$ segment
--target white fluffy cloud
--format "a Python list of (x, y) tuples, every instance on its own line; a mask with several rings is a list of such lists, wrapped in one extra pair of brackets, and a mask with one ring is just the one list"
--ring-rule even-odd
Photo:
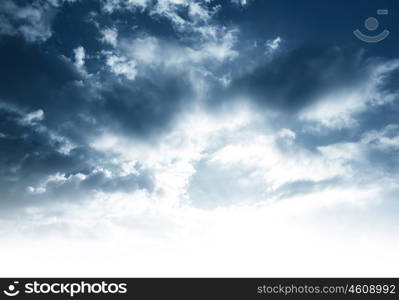
[(39, 110), (34, 111), (26, 114), (22, 119), (24, 123), (31, 124), (33, 123), (42, 121), (44, 119), (45, 115), (43, 110), (39, 109)]
[(231, 0), (231, 2), (237, 5), (239, 5), (243, 6), (247, 5), (249, 1), (247, 0)]
[(274, 39), (266, 41), (266, 51), (267, 53), (271, 53), (275, 51), (279, 48), (282, 41), (283, 40), (279, 37), (277, 37)]
[(163, 66), (176, 69), (189, 69), (196, 66), (199, 68), (204, 64), (215, 62), (218, 63), (223, 63), (224, 61), (234, 59), (239, 53), (233, 49), (235, 42), (235, 31), (229, 31), (221, 40), (215, 41), (209, 41), (203, 44), (196, 45), (193, 47), (188, 47), (158, 39), (154, 37), (146, 37), (123, 41), (124, 53), (128, 54), (139, 63), (153, 67), (159, 67)]
[(117, 75), (121, 75), (126, 77), (126, 78), (130, 80), (134, 80), (137, 74), (136, 66), (136, 62), (134, 60), (130, 60), (123, 56), (109, 55), (107, 58), (106, 63), (110, 68), (111, 71)]
[(85, 49), (81, 46), (77, 47), (79, 48), (74, 49), (74, 62), (78, 69), (82, 69), (84, 67), (86, 55), (85, 53)]
[(111, 45), (114, 47), (116, 47), (118, 42), (118, 32), (116, 28), (104, 28), (101, 32), (102, 36), (101, 41), (102, 41)]
[[(104, 2), (103, 8), (110, 14), (117, 10), (124, 9), (134, 14), (137, 9), (155, 19), (162, 18), (166, 19), (174, 29), (177, 36), (177, 39), (163, 39), (141, 31), (140, 33), (131, 35), (119, 35), (117, 27), (101, 29), (102, 41), (109, 44), (114, 48), (106, 53), (106, 63), (115, 74), (126, 75), (130, 80), (137, 76), (153, 76), (147, 72), (161, 69), (166, 72), (178, 72), (198, 83), (202, 81), (205, 76), (213, 75), (211, 69), (216, 69), (224, 64), (234, 60), (240, 55), (236, 47), (239, 30), (234, 27), (227, 27), (215, 22), (213, 18), (217, 13), (220, 7), (206, 1), (166, 0), (152, 2), (140, 1), (113, 0)], [(185, 10), (188, 14), (180, 14)]]
[(132, 10), (139, 9), (143, 9), (147, 7), (147, 6), (150, 2), (150, 0), (101, 0), (103, 4), (103, 7), (104, 11), (108, 13), (112, 13), (116, 10), (123, 9), (134, 9)]

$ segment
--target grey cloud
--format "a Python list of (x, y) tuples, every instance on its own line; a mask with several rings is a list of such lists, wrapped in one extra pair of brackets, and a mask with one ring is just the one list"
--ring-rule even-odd
[(0, 40), (0, 66), (2, 71), (0, 74), (0, 98), (4, 101), (27, 107), (34, 109), (34, 106), (41, 106), (47, 108), (51, 106), (56, 107), (58, 101), (57, 92), (68, 84), (80, 79), (79, 73), (75, 70), (74, 66), (65, 59), (59, 56), (43, 51), (36, 45), (30, 45), (18, 38), (4, 38)]
[(365, 172), (370, 173), (378, 172), (384, 175), (388, 175), (392, 178), (396, 178), (399, 170), (399, 124), (390, 124), (378, 131), (374, 130), (365, 133), (361, 141), (361, 145), (364, 152), (364, 156), (363, 160), (367, 162)]
[(368, 64), (364, 60), (361, 52), (356, 52), (335, 47), (302, 47), (284, 53), (276, 57), (272, 60), (261, 65), (232, 81), (231, 87), (227, 92), (227, 98), (242, 96), (250, 96), (256, 103), (262, 107), (276, 108), (288, 112), (295, 112), (315, 102), (321, 96), (327, 94), (332, 91), (353, 87), (361, 83), (364, 78), (369, 74)]
[(138, 189), (146, 189), (150, 191), (154, 188), (152, 176), (151, 171), (139, 169), (139, 174), (120, 175), (113, 178), (108, 178), (104, 172), (96, 172), (91, 174), (85, 179), (81, 182), (81, 186), (85, 189), (95, 190), (99, 190), (110, 193), (117, 191), (120, 192), (126, 192), (126, 193), (134, 191)]
[(0, 41), (2, 45), (0, 52), (0, 97), (2, 101), (33, 110), (41, 109), (46, 113), (45, 124), (60, 133), (75, 139), (80, 143), (84, 143), (87, 136), (96, 134), (107, 128), (138, 136), (143, 138), (161, 133), (166, 129), (175, 116), (193, 99), (193, 90), (190, 82), (169, 71), (153, 72), (137, 78), (133, 81), (123, 79), (106, 72), (85, 78), (70, 60), (44, 51), (34, 45), (29, 45), (18, 39), (10, 38)]
[[(207, 159), (203, 159), (195, 165), (196, 172), (190, 179), (187, 191), (193, 206), (208, 209), (213, 209), (218, 207), (236, 204), (251, 203), (258, 201), (266, 200), (266, 193), (267, 183), (258, 178), (254, 178), (252, 174), (256, 171), (252, 168), (247, 168), (243, 167), (239, 168), (224, 167), (215, 165)], [(242, 179), (246, 179), (245, 183)]]
[(42, 42), (48, 39), (52, 35), (51, 24), (56, 12), (55, 7), (51, 2), (35, 1), (26, 2), (20, 5), (11, 0), (3, 0), (0, 4), (0, 34), (13, 35), (22, 35), (28, 42)]
[[(59, 201), (66, 200), (71, 201), (71, 194), (77, 202), (89, 193), (95, 191), (101, 191), (109, 193), (118, 192), (127, 192), (142, 189), (153, 190), (151, 173), (140, 166), (136, 166), (136, 172), (126, 175), (122, 175), (116, 166), (110, 163), (111, 158), (107, 155), (96, 151), (87, 146), (76, 147), (68, 151), (63, 151), (65, 141), (61, 139), (54, 138), (50, 133), (40, 122), (23, 122), (26, 115), (2, 107), (0, 111), (0, 192), (1, 196), (0, 207), (4, 213), (9, 209), (32, 205), (40, 205), (46, 201)], [(106, 176), (104, 171), (95, 171), (100, 166), (106, 167), (116, 173), (111, 177)], [(64, 181), (48, 180), (57, 175), (65, 177)], [(83, 174), (85, 179), (79, 179), (78, 174)], [(40, 189), (44, 186), (45, 191)]]
[(281, 199), (305, 195), (324, 190), (337, 187), (342, 187), (346, 185), (351, 185), (342, 178), (337, 177), (328, 179), (319, 181), (304, 180), (300, 180), (292, 182), (287, 183), (283, 185), (271, 193), (269, 195)]
[(104, 88), (102, 92), (102, 99), (104, 100), (102, 107), (103, 122), (107, 124), (115, 130), (129, 135), (132, 134), (141, 137), (147, 137), (156, 136), (165, 131), (169, 126), (175, 117), (191, 104), (193, 93), (191, 85), (185, 80), (173, 75), (163, 74), (163, 76), (155, 77), (156, 80), (150, 80), (142, 78), (138, 78), (132, 83), (124, 83), (116, 82), (109, 86)]
[(94, 192), (102, 192), (107, 194), (118, 193), (130, 193), (140, 189), (144, 189), (151, 192), (154, 188), (153, 180), (151, 172), (147, 170), (138, 168), (138, 173), (126, 175), (115, 175), (109, 176), (103, 171), (99, 171), (95, 170), (90, 172), (86, 175), (82, 173), (76, 173), (65, 176), (61, 179), (55, 179), (46, 183), (43, 188), (43, 193), (38, 188), (38, 194), (34, 195), (36, 189), (32, 189), (32, 198), (47, 199), (54, 199), (71, 201), (71, 198), (83, 200), (92, 197)]
[[(157, 136), (165, 131), (186, 104), (184, 100), (189, 99), (193, 92), (190, 84), (171, 73), (154, 73), (152, 78), (138, 78), (132, 81), (117, 78), (105, 72), (99, 75), (84, 76), (76, 68), (72, 61), (42, 49), (38, 45), (29, 44), (15, 37), (1, 39), (0, 58), (1, 71), (0, 76), (0, 98), (2, 103), (0, 127), (0, 189), (2, 197), (0, 204), (3, 208), (18, 207), (55, 199), (65, 199), (74, 194), (77, 200), (90, 191), (117, 192), (127, 192), (139, 189), (151, 190), (153, 186), (150, 172), (141, 168), (138, 175), (114, 175), (111, 179), (95, 169), (99, 167), (115, 168), (109, 165), (110, 157), (106, 154), (93, 150), (88, 144), (91, 139), (104, 130), (110, 130), (119, 134), (131, 135), (145, 139)], [(48, 190), (44, 193), (37, 189), (51, 176), (57, 174), (64, 174), (66, 181), (49, 183)], [(79, 181), (73, 180), (79, 172), (87, 177)], [(99, 86), (100, 78), (104, 79), (103, 84)]]

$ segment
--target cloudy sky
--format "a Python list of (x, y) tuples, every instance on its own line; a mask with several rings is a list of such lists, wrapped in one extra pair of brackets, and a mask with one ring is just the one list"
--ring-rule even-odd
[[(0, 6), (0, 274), (4, 276), (305, 276), (398, 276), (399, 218), (399, 2), (392, 0), (365, 1), (267, 0), (1, 0)], [(378, 43), (364, 43), (352, 34), (357, 29), (371, 36), (389, 29), (389, 37)], [(364, 22), (368, 17), (377, 17), (380, 26), (374, 31), (366, 29)], [(377, 15), (377, 9), (389, 9), (388, 15)]]

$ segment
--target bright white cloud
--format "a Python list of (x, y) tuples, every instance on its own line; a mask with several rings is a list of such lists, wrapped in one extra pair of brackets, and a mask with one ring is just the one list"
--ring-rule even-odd
[(247, 5), (249, 1), (247, 0), (231, 0), (231, 2), (237, 5), (239, 5), (243, 6)]
[(122, 56), (111, 55), (107, 57), (106, 63), (110, 68), (111, 71), (117, 75), (122, 75), (126, 77), (126, 78), (130, 80), (134, 80), (137, 74), (136, 66), (136, 62), (134, 60), (130, 60), (123, 56)]
[(274, 39), (266, 41), (266, 51), (267, 53), (271, 53), (275, 51), (279, 48), (282, 41), (283, 40), (279, 37), (277, 37)]
[(39, 110), (34, 111), (25, 115), (22, 120), (24, 123), (31, 124), (36, 122), (41, 121), (43, 120), (45, 115), (43, 110), (39, 109)]
[(117, 35), (117, 27), (110, 30), (101, 30), (102, 41), (110, 44), (115, 48), (106, 54), (106, 63), (113, 73), (125, 76), (132, 80), (135, 76), (152, 77), (153, 71), (174, 74), (178, 73), (193, 82), (199, 99), (201, 92), (203, 95), (208, 87), (205, 78), (212, 77), (218, 80), (215, 70), (238, 58), (237, 39), (240, 31), (236, 28), (223, 26), (214, 20), (214, 16), (218, 13), (220, 6), (207, 1), (197, 1), (179, 0), (141, 1), (113, 0), (104, 2), (104, 7), (109, 13), (126, 8), (131, 12), (135, 12), (140, 8), (140, 13), (144, 13), (155, 19), (163, 18), (172, 24), (178, 39), (164, 39), (142, 32), (137, 35)]
[[(392, 259), (396, 254), (398, 239), (394, 237), (396, 228), (391, 228), (389, 223), (380, 223), (371, 212), (379, 206), (373, 199), (380, 193), (374, 186), (370, 186), (366, 189), (336, 189), (269, 204), (237, 206), (208, 211), (187, 207), (163, 207), (143, 193), (133, 195), (105, 196), (78, 206), (69, 205), (58, 209), (49, 206), (45, 211), (31, 211), (33, 215), (41, 217), (32, 219), (30, 225), (39, 226), (41, 233), (40, 237), (33, 235), (26, 223), (20, 222), (18, 227), (19, 233), (7, 231), (14, 236), (0, 250), (3, 275), (50, 276), (237, 276), (351, 276), (396, 275), (398, 265)], [(16, 256), (20, 250), (22, 262), (16, 264), (7, 258)], [(61, 239), (57, 232), (61, 227), (64, 233)], [(30, 256), (22, 255), (28, 247)], [(23, 240), (19, 235), (21, 231), (25, 234)], [(280, 261), (277, 257), (284, 257), (284, 262)]]
[(116, 47), (118, 42), (118, 32), (116, 28), (106, 28), (102, 30), (101, 31), (102, 36), (101, 40), (102, 42), (107, 43), (113, 46), (114, 47)]
[(80, 46), (75, 49), (74, 50), (74, 62), (77, 68), (81, 70), (84, 68), (86, 55), (85, 53), (85, 49), (81, 46)]
[(152, 0), (101, 0), (103, 4), (103, 10), (108, 13), (112, 13), (117, 10), (124, 9), (136, 10), (137, 9), (145, 9), (147, 6), (151, 1)]
[(135, 61), (138, 68), (144, 69), (149, 68), (151, 69), (160, 68), (171, 71), (171, 70), (186, 73), (197, 74), (195, 81), (200, 82), (199, 74), (207, 73), (207, 68), (214, 68), (227, 62), (233, 60), (238, 56), (238, 51), (234, 50), (237, 32), (234, 30), (226, 31), (224, 36), (219, 39), (206, 41), (190, 47), (155, 38), (151, 36), (143, 37), (132, 40), (126, 39), (122, 41), (120, 51), (128, 58)]

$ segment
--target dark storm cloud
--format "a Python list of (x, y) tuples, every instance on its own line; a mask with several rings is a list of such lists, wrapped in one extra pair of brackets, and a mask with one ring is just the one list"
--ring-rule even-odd
[[(105, 172), (96, 170), (99, 164), (118, 174), (118, 166), (111, 165), (107, 156), (88, 147), (77, 147), (67, 152), (63, 152), (64, 141), (53, 138), (39, 123), (28, 123), (24, 121), (24, 117), (21, 113), (2, 108), (0, 112), (0, 185), (1, 197), (0, 206), (4, 211), (6, 208), (37, 204), (42, 204), (43, 201), (55, 201), (76, 199), (77, 202), (92, 191), (101, 191), (109, 193), (118, 192), (127, 192), (142, 189), (153, 190), (152, 174), (139, 165), (135, 166), (137, 172), (127, 175), (120, 175), (106, 176)], [(49, 177), (59, 174), (54, 181)], [(60, 175), (64, 180), (59, 180)], [(78, 174), (83, 175), (82, 179)]]
[(75, 126), (81, 126), (83, 115), (93, 101), (94, 96), (90, 84), (84, 85), (81, 84), (83, 78), (74, 65), (66, 58), (43, 48), (38, 45), (28, 43), (19, 38), (13, 37), (1, 37), (0, 42), (0, 100), (4, 103), (11, 104), (29, 110), (43, 110), (46, 116), (45, 121), (46, 125), (55, 130), (62, 130), (64, 135), (73, 135), (77, 138)]
[[(41, 45), (29, 43), (20, 38), (2, 36), (0, 40), (0, 102), (2, 106), (0, 120), (0, 187), (2, 207), (17, 207), (54, 199), (79, 199), (91, 192), (98, 191), (109, 193), (130, 191), (153, 188), (152, 178), (148, 170), (140, 168), (138, 174), (118, 175), (117, 167), (109, 164), (109, 157), (92, 149), (88, 144), (95, 136), (107, 130), (120, 135), (133, 136), (143, 139), (153, 138), (164, 132), (186, 104), (184, 100), (189, 99), (193, 92), (187, 81), (170, 72), (160, 72), (152, 74), (150, 78), (137, 77), (134, 81), (118, 77), (104, 70), (101, 74), (88, 75), (81, 72), (71, 60)], [(63, 181), (50, 181), (44, 192), (36, 189), (52, 176), (58, 174), (65, 177)], [(38, 120), (30, 122), (22, 120), (31, 112), (39, 112), (43, 115)], [(116, 172), (112, 177), (108, 177), (101, 171), (96, 170), (100, 165)], [(83, 174), (85, 179), (79, 179), (76, 174)], [(71, 146), (69, 153), (63, 150)]]
[(38, 124), (25, 124), (21, 122), (23, 116), (19, 113), (8, 110), (4, 108), (0, 110), (0, 130), (1, 134), (0, 143), (0, 178), (1, 194), (2, 198), (1, 205), (10, 205), (12, 201), (14, 205), (22, 204), (22, 198), (28, 186), (38, 184), (49, 175), (58, 172), (73, 173), (89, 167), (88, 164), (92, 159), (86, 149), (76, 149), (68, 154), (62, 154), (59, 150), (63, 143), (52, 139), (46, 131)]
[(116, 82), (109, 86), (104, 88), (101, 95), (104, 101), (102, 105), (104, 119), (103, 120), (108, 126), (112, 126), (114, 130), (130, 135), (135, 135), (141, 137), (149, 137), (156, 136), (165, 131), (177, 115), (190, 104), (190, 100), (193, 96), (192, 88), (186, 80), (170, 74), (162, 74), (161, 76), (153, 77), (152, 80), (142, 78), (138, 78), (133, 82)]
[[(185, 82), (170, 75), (160, 76), (153, 81), (146, 79), (131, 81), (116, 78), (107, 72), (99, 76), (86, 76), (79, 71), (70, 60), (44, 49), (38, 45), (30, 44), (17, 37), (1, 37), (0, 42), (0, 99), (2, 104), (0, 130), (0, 185), (2, 206), (16, 206), (29, 203), (29, 199), (49, 199), (51, 195), (58, 199), (62, 199), (74, 192), (82, 196), (85, 192), (94, 190), (107, 192), (130, 191), (137, 189), (152, 189), (152, 183), (148, 171), (140, 169), (139, 175), (114, 176), (109, 179), (100, 172), (92, 173), (97, 166), (106, 164), (108, 158), (88, 146), (88, 140), (104, 129), (109, 129), (119, 134), (132, 135), (143, 139), (157, 135), (166, 128), (173, 118), (178, 113), (189, 88)], [(27, 192), (27, 187), (35, 187), (43, 183), (48, 177), (57, 173), (65, 175), (65, 182), (51, 183), (47, 193), (34, 195)], [(22, 121), (28, 114), (39, 110), (43, 116), (36, 122)], [(79, 173), (85, 174), (86, 179), (73, 185), (68, 179)], [(61, 148), (69, 147), (68, 143), (74, 144), (67, 154)], [(104, 78), (104, 84), (97, 85), (98, 77)]]
[(362, 82), (369, 72), (367, 64), (363, 64), (362, 57), (359, 52), (350, 51), (335, 47), (325, 46), (327, 47), (303, 47), (292, 50), (287, 53), (282, 54), (269, 62), (263, 64), (239, 78), (232, 81), (231, 85), (231, 89), (227, 92), (229, 97), (248, 96), (262, 107), (276, 108), (288, 112), (295, 112), (315, 102), (322, 96), (334, 91), (339, 91), (354, 87)]
[[(115, 78), (112, 74), (106, 73), (99, 76), (84, 77), (69, 60), (56, 54), (45, 51), (38, 46), (29, 44), (17, 38), (1, 38), (0, 43), (0, 98), (3, 102), (12, 104), (33, 110), (42, 109), (46, 115), (45, 124), (67, 136), (82, 140), (82, 128), (86, 134), (108, 127), (145, 138), (148, 135), (157, 134), (158, 130), (165, 128), (182, 107), (184, 100), (193, 94), (187, 81), (172, 73), (153, 74), (151, 79), (142, 78), (132, 81)], [(96, 83), (101, 80), (101, 85)]]
[(56, 106), (58, 101), (57, 92), (69, 83), (81, 78), (72, 64), (65, 59), (55, 54), (42, 50), (39, 45), (34, 45), (24, 42), (22, 39), (13, 37), (0, 37), (0, 100), (25, 106), (32, 109), (42, 106), (56, 110)]

